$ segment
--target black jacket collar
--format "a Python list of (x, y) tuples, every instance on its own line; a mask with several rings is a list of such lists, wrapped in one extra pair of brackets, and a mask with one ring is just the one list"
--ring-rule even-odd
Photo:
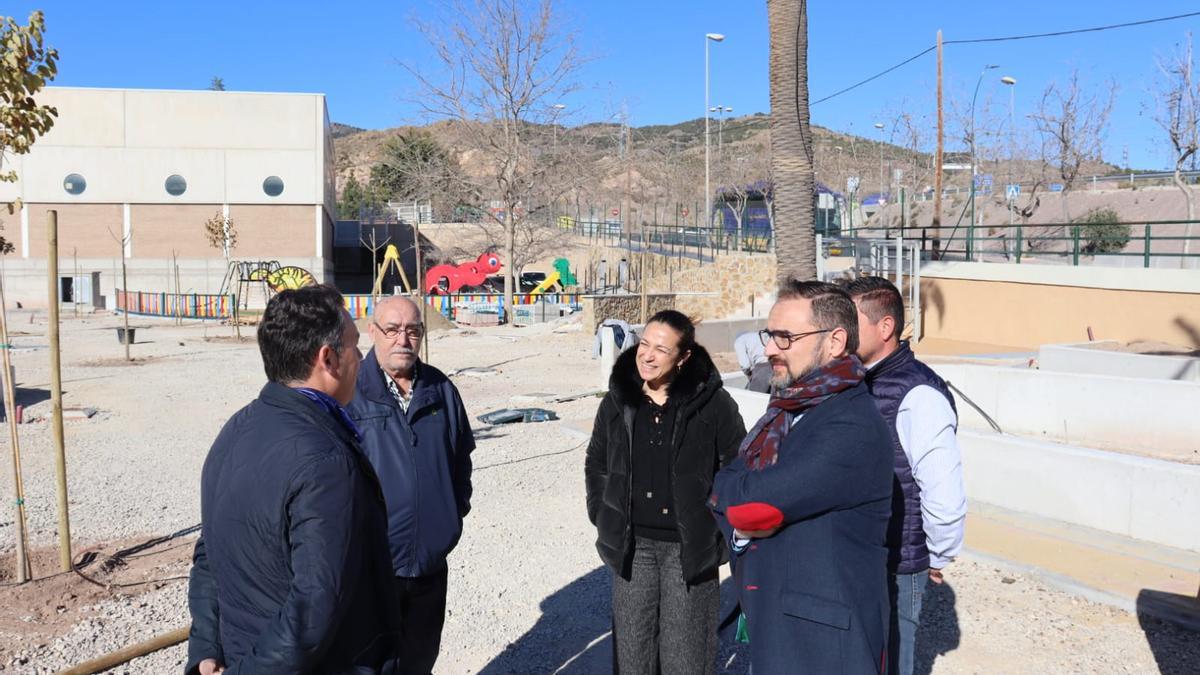
[(303, 394), (286, 385), (274, 382), (268, 382), (260, 392), (259, 398), (264, 404), (288, 410), (297, 414), (315, 425), (333, 433), (348, 444), (357, 447), (357, 442), (350, 430), (346, 427), (330, 413), (321, 408), (318, 404)]
[[(692, 355), (685, 362), (668, 389), (671, 405), (685, 411), (699, 407), (724, 385), (707, 349), (697, 344), (692, 349)], [(642, 388), (643, 381), (638, 373), (636, 361), (637, 347), (623, 351), (616, 360), (610, 379), (610, 389), (623, 407), (636, 407), (644, 395)]]

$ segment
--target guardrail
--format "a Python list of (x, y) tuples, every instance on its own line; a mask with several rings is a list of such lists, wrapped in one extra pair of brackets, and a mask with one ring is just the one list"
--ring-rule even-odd
[[(948, 237), (943, 239), (937, 259), (1006, 260), (1019, 263), (1025, 258), (1053, 258), (1077, 266), (1097, 257), (1140, 258), (1143, 267), (1150, 268), (1155, 259), (1169, 259), (1200, 258), (1200, 221), (1165, 220), (1103, 224), (1065, 223), (959, 225), (951, 229)], [(930, 233), (927, 228), (903, 228), (904, 239), (920, 239), (922, 251), (933, 257)]]

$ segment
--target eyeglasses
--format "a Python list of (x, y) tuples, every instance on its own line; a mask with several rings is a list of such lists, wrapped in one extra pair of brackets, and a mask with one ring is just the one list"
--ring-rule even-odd
[(800, 333), (792, 333), (782, 330), (773, 331), (766, 329), (757, 332), (764, 347), (767, 345), (769, 339), (773, 340), (776, 346), (781, 350), (787, 350), (795, 342), (808, 336), (816, 334), (831, 332), (836, 329), (829, 329), (817, 330)]
[(397, 326), (389, 328), (385, 328), (374, 321), (371, 322), (379, 332), (387, 338), (394, 340), (403, 332), (409, 339), (416, 340), (422, 338), (424, 334), (424, 327), (420, 324), (405, 326)]

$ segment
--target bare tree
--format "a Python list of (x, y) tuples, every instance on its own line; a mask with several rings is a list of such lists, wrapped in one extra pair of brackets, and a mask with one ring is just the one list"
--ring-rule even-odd
[(428, 115), (449, 120), (469, 153), (464, 169), (478, 199), (476, 211), (483, 220), (489, 218), (503, 229), (503, 254), (509, 264), (505, 273), (505, 305), (512, 308), (515, 283), (518, 232), (523, 222), (548, 208), (571, 187), (575, 177), (562, 169), (564, 133), (560, 133), (558, 103), (575, 89), (573, 81), (582, 64), (575, 33), (561, 27), (553, 0), (453, 0), (441, 20), (421, 24), (441, 72), (431, 75), (426, 67), (404, 66), (422, 88), (417, 102)]
[(1069, 197), (1086, 161), (1101, 161), (1104, 140), (1117, 89), (1116, 83), (1111, 81), (1099, 92), (1090, 95), (1082, 89), (1077, 69), (1070, 76), (1065, 84), (1052, 83), (1045, 90), (1038, 108), (1031, 116), (1041, 137), (1043, 161), (1055, 169), (1062, 182), (1063, 223), (1070, 223)]
[(769, 173), (769, 149), (758, 145), (743, 148), (739, 148), (736, 154), (726, 152), (718, 164), (718, 175), (720, 195), (719, 200), (723, 209), (730, 213), (736, 224), (736, 242), (740, 246), (746, 209), (750, 199), (761, 192), (765, 194)]
[[(1154, 98), (1155, 102), (1154, 120), (1163, 128), (1170, 144), (1175, 162), (1174, 169), (1174, 182), (1183, 194), (1186, 202), (1186, 216), (1188, 221), (1195, 220), (1195, 210), (1192, 192), (1183, 180), (1182, 171), (1200, 152), (1200, 87), (1193, 77), (1193, 65), (1191, 36), (1189, 32), (1185, 46), (1168, 56), (1157, 58), (1159, 74)], [(1185, 257), (1190, 251), (1191, 222), (1190, 221), (1185, 227), (1183, 250)]]

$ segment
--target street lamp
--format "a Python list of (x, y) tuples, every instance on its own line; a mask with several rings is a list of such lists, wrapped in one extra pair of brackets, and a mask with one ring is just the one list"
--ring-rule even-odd
[[(978, 92), (984, 76), (988, 71), (1000, 67), (993, 64), (987, 64), (981, 71), (973, 94), (971, 106), (970, 150), (971, 156), (971, 183), (970, 196), (971, 226), (975, 227), (976, 223), (975, 197), (976, 193), (975, 178), (977, 174), (976, 143), (975, 116), (975, 106)], [(972, 237), (968, 236), (968, 260), (971, 260)]]
[(883, 143), (883, 136), (884, 124), (880, 123), (875, 123), (874, 126), (880, 133), (880, 165), (879, 173), (880, 177), (879, 182), (880, 187), (879, 194), (877, 198), (877, 205), (882, 209), (882, 201), (885, 188), (884, 182)]
[(709, 123), (710, 119), (709, 108), (710, 87), (709, 74), (709, 42), (720, 42), (724, 40), (724, 35), (717, 33), (706, 33), (705, 38), (705, 209), (706, 227), (712, 224), (711, 209), (710, 174), (710, 142)]
[[(1017, 80), (1011, 76), (1003, 76), (1000, 81), (1009, 87), (1010, 91), (1009, 143), (1009, 161), (1006, 185), (1006, 199), (1008, 203), (1009, 217), (1009, 238), (1013, 237), (1014, 213), (1014, 199), (1008, 195), (1008, 190), (1012, 183), (1012, 166), (1015, 160), (1015, 144), (1014, 140), (1015, 134), (1014, 117), (1015, 87)], [(1014, 249), (1014, 256), (1019, 260), (1020, 251), (1019, 247)]]
[(553, 111), (552, 116), (552, 122), (554, 138), (553, 144), (556, 152), (557, 146), (557, 134), (558, 128), (557, 117), (566, 106), (560, 103), (551, 105)]
[(718, 154), (721, 154), (723, 150), (723, 131), (724, 113), (730, 113), (734, 110), (730, 107), (719, 105), (714, 107), (708, 108), (710, 112), (718, 113), (719, 117), (718, 134)]

